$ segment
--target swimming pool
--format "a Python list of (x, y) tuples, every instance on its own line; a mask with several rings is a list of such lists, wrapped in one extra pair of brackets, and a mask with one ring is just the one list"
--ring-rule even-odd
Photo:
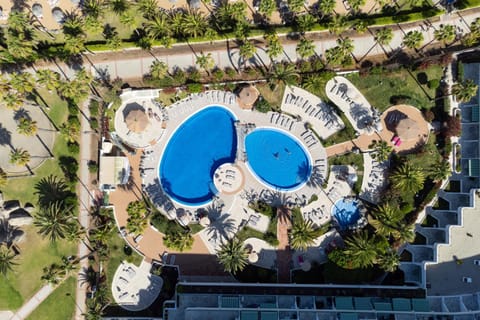
[(189, 118), (176, 130), (168, 142), (160, 162), (159, 174), (162, 187), (169, 196), (181, 204), (193, 206), (208, 203), (217, 192), (213, 182), (213, 173), (221, 164), (234, 161), (237, 147), (237, 140), (234, 122), (236, 118), (231, 112), (221, 106), (210, 106), (200, 111)]
[(332, 207), (332, 216), (334, 217), (341, 229), (345, 229), (349, 226), (354, 225), (360, 217), (360, 204), (358, 200), (352, 199), (342, 198), (335, 203)]
[(255, 176), (262, 182), (275, 189), (285, 191), (289, 191), (297, 189), (309, 179), (311, 172), (311, 166), (308, 154), (297, 139), (283, 131), (270, 128), (259, 128), (247, 135), (245, 139), (245, 147), (247, 155), (249, 167)]

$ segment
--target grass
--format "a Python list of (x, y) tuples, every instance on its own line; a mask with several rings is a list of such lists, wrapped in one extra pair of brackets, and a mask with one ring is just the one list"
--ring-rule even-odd
[(269, 102), (273, 109), (280, 110), (280, 108), (282, 101), (283, 96), (285, 89), (285, 85), (281, 84), (279, 84), (275, 90), (271, 90), (269, 85), (266, 83), (257, 83), (256, 87), (265, 100)]
[(27, 319), (28, 320), (59, 320), (72, 319), (75, 309), (75, 301), (76, 279), (75, 277), (70, 277), (59, 286), (55, 290), (50, 296), (39, 305)]
[[(126, 242), (119, 235), (115, 233), (110, 238), (107, 244), (110, 250), (109, 257), (104, 266), (106, 274), (107, 282), (107, 288), (112, 288), (111, 287), (112, 279), (117, 269), (121, 262), (125, 260), (138, 266), (144, 258), (138, 254), (134, 251), (132, 251), (131, 255), (127, 255), (124, 249)], [(110, 289), (107, 289), (108, 297), (113, 301)]]
[(373, 69), (366, 75), (350, 74), (346, 76), (359, 90), (371, 104), (382, 112), (392, 105), (398, 103), (403, 103), (410, 104), (420, 109), (424, 108), (428, 109), (434, 107), (434, 102), (430, 100), (435, 98), (435, 89), (428, 88), (427, 81), (434, 79), (441, 79), (443, 72), (441, 66), (435, 65), (425, 70), (410, 71), (403, 68), (391, 71), (387, 71), (379, 69)]
[(41, 238), (34, 226), (22, 227), (26, 235), (25, 241), (18, 244), (21, 253), (20, 254), (17, 261), (18, 265), (14, 267), (14, 273), (9, 272), (6, 278), (0, 282), (0, 310), (8, 309), (12, 310), (16, 310), (38, 290), (44, 285), (40, 278), (43, 273), (43, 268), (55, 262), (58, 263), (61, 256), (68, 256), (76, 253), (76, 244), (63, 241), (59, 241), (53, 245), (48, 239)]

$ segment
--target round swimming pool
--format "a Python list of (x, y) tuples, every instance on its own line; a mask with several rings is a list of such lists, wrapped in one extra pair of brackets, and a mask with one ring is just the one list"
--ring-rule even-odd
[(341, 229), (345, 229), (349, 226), (354, 225), (360, 217), (360, 205), (359, 200), (346, 198), (342, 198), (335, 203), (332, 207), (332, 215), (337, 222)]
[(262, 182), (273, 188), (280, 190), (287, 191), (295, 190), (302, 185), (309, 179), (311, 172), (311, 166), (309, 158), (306, 152), (297, 139), (283, 131), (269, 128), (261, 128), (255, 130), (246, 136), (245, 141), (245, 147), (247, 155), (249, 167), (256, 177)]
[(159, 173), (162, 186), (165, 192), (176, 201), (185, 205), (193, 206), (208, 203), (217, 192), (213, 182), (213, 175), (216, 168), (225, 163), (234, 161), (237, 147), (237, 138), (234, 124), (235, 116), (225, 108), (218, 106), (214, 106), (205, 108), (188, 119), (174, 132), (167, 145), (161, 159)]

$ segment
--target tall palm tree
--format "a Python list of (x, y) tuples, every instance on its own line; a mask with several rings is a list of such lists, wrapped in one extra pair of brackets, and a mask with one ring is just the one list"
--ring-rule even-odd
[(13, 267), (17, 265), (16, 261), (15, 263), (16, 256), (14, 252), (5, 246), (1, 245), (0, 246), (0, 273), (5, 277), (8, 271), (13, 271)]
[(420, 169), (414, 166), (407, 162), (397, 168), (390, 177), (390, 179), (394, 187), (397, 188), (403, 192), (414, 193), (418, 192), (423, 188), (423, 184), (425, 180), (425, 173)]
[(154, 60), (150, 66), (150, 75), (155, 79), (161, 79), (168, 75), (168, 68), (167, 64), (161, 61), (155, 60)]
[(332, 79), (335, 75), (335, 73), (327, 71), (324, 72), (313, 74), (303, 78), (303, 82), (302, 84), (303, 88), (312, 93), (326, 100), (327, 99), (326, 94), (324, 89), (327, 82)]
[(36, 74), (37, 82), (42, 86), (46, 88), (47, 90), (52, 91), (57, 89), (60, 82), (60, 75), (56, 72), (53, 71), (49, 69), (39, 69)]
[(334, 15), (332, 20), (328, 23), (328, 28), (330, 32), (338, 36), (339, 35), (345, 31), (348, 27), (348, 23), (346, 17), (341, 15), (335, 14), (337, 15)]
[(395, 235), (395, 239), (398, 241), (403, 242), (407, 242), (412, 243), (415, 239), (415, 234), (414, 227), (413, 225), (409, 225), (404, 222), (400, 222), (402, 223), (399, 223), (397, 231)]
[(321, 13), (321, 16), (322, 20), (325, 16), (329, 16), (334, 13), (334, 10), (336, 5), (336, 1), (334, 0), (324, 0), (318, 2), (318, 9)]
[(373, 218), (370, 223), (375, 229), (377, 234), (387, 237), (394, 236), (394, 237), (398, 236), (398, 230), (399, 224), (404, 217), (404, 215), (398, 208), (394, 207), (388, 203), (386, 203), (375, 208), (372, 212)]
[(62, 27), (62, 30), (65, 35), (69, 35), (74, 37), (81, 34), (84, 34), (85, 22), (82, 16), (73, 11), (71, 12), (66, 12), (65, 15)]
[(467, 102), (471, 100), (477, 93), (478, 89), (478, 85), (476, 85), (474, 81), (470, 79), (464, 80), (466, 81), (456, 83), (452, 88), (452, 93), (455, 97), (458, 102)]
[(279, 39), (277, 34), (274, 32), (270, 32), (272, 33), (266, 33), (264, 36), (267, 42), (267, 47), (266, 51), (272, 61), (277, 57), (282, 54), (283, 50), (283, 47)]
[(234, 274), (244, 269), (248, 262), (248, 253), (242, 242), (237, 238), (232, 238), (221, 244), (220, 248), (217, 254), (219, 262), (222, 264), (225, 271)]
[(75, 258), (69, 258), (65, 256), (62, 256), (61, 260), (62, 262), (59, 267), (62, 273), (66, 275), (68, 275), (77, 269), (79, 261)]
[(434, 31), (434, 39), (445, 44), (446, 45), (454, 41), (456, 37), (456, 27), (453, 25), (447, 25), (441, 24), (439, 28)]
[(51, 242), (55, 242), (59, 239), (63, 239), (65, 238), (70, 225), (73, 223), (72, 218), (73, 212), (72, 214), (73, 207), (64, 208), (64, 205), (58, 201), (59, 202), (50, 203), (47, 207), (43, 208), (39, 208), (39, 210), (34, 217), (34, 225), (39, 228), (39, 232), (43, 237), (48, 236)]
[(299, 219), (296, 219), (293, 224), (292, 229), (290, 233), (290, 244), (293, 249), (298, 250), (306, 251), (309, 246), (313, 245), (315, 240), (317, 236), (317, 232), (313, 227), (312, 221), (306, 221), (302, 218)]
[(183, 32), (186, 36), (190, 36), (194, 38), (204, 35), (208, 27), (208, 22), (204, 15), (198, 10), (192, 9), (183, 15), (182, 24)]
[(357, 14), (355, 13), (359, 12), (360, 8), (364, 6), (366, 1), (367, 0), (349, 0), (348, 3), (349, 3), (353, 14)]
[(0, 169), (0, 188), (2, 188), (6, 186), (7, 182), (7, 175), (5, 171), (1, 168)]
[(37, 122), (31, 119), (25, 117), (21, 117), (18, 121), (17, 128), (17, 132), (23, 135), (30, 136), (32, 136), (36, 134), (38, 129)]
[(74, 56), (78, 55), (82, 53), (86, 50), (85, 46), (86, 38), (85, 34), (79, 34), (75, 36), (74, 36), (67, 34), (65, 35), (64, 48), (65, 52), (70, 55)]
[(105, 6), (103, 0), (83, 0), (81, 4), (81, 9), (84, 16), (87, 17), (92, 18), (90, 19), (99, 21), (103, 17), (104, 13)]
[(45, 281), (47, 283), (52, 285), (56, 285), (59, 284), (65, 275), (61, 269), (57, 264), (51, 264), (50, 266), (46, 267), (43, 268), (43, 275), (41, 276), (41, 280)]
[(370, 237), (367, 231), (362, 231), (359, 233), (355, 234), (349, 238), (345, 239), (345, 247), (344, 254), (351, 259), (351, 264), (353, 268), (367, 268), (372, 266), (376, 263), (377, 259), (377, 250), (375, 241), (373, 237)]
[(258, 11), (261, 14), (267, 19), (269, 19), (275, 10), (277, 9), (275, 0), (260, 0)]
[(21, 94), (31, 93), (33, 90), (35, 86), (34, 84), (35, 82), (34, 78), (32, 74), (28, 72), (21, 72), (19, 73), (13, 73), (11, 74), (10, 83), (13, 89), (14, 89)]
[(61, 135), (63, 136), (66, 141), (70, 143), (74, 143), (78, 140), (80, 133), (80, 126), (75, 122), (68, 121), (61, 125), (60, 130)]
[(405, 33), (403, 40), (402, 45), (410, 49), (416, 49), (420, 48), (424, 40), (424, 36), (423, 35), (420, 31), (416, 30), (412, 31), (409, 31), (406, 35)]
[(400, 258), (398, 254), (395, 250), (392, 249), (388, 250), (379, 256), (378, 260), (378, 264), (384, 271), (389, 272), (394, 272), (398, 267), (400, 263)]
[(379, 45), (384, 46), (389, 45), (391, 42), (393, 38), (393, 31), (391, 28), (385, 27), (377, 30), (376, 29), (375, 36), (375, 40)]
[(387, 142), (383, 140), (379, 140), (381, 141), (374, 141), (372, 145), (369, 147), (373, 147), (373, 151), (371, 155), (372, 157), (373, 158), (379, 162), (382, 162), (388, 160), (393, 150), (394, 149), (390, 146), (389, 146)]
[(38, 197), (38, 202), (39, 206), (43, 208), (47, 208), (53, 203), (59, 203), (66, 198), (69, 192), (68, 187), (64, 180), (53, 175), (48, 176), (43, 178), (33, 186), (35, 190), (34, 194)]
[(304, 32), (312, 30), (315, 25), (316, 21), (317, 22), (316, 18), (312, 15), (308, 13), (297, 16), (295, 19), (295, 23), (299, 32)]
[(111, 9), (116, 15), (121, 16), (126, 12), (127, 12), (130, 6), (130, 2), (126, 0), (108, 0), (108, 5), (109, 5)]
[(303, 10), (304, 10), (304, 1), (302, 0), (287, 0), (288, 7), (289, 11), (295, 15), (299, 13)]
[(17, 110), (23, 105), (23, 99), (21, 94), (15, 91), (10, 91), (8, 92), (2, 96), (2, 101), (8, 109)]
[(296, 47), (296, 53), (303, 59), (307, 58), (307, 59), (315, 55), (315, 45), (313, 40), (309, 40), (304, 38), (302, 38), (298, 43)]
[(182, 232), (178, 231), (171, 233), (167, 233), (163, 238), (164, 243), (167, 248), (171, 248), (175, 250), (177, 250), (181, 252), (191, 249), (193, 245), (194, 240), (190, 233), (188, 232)]
[(29, 162), (31, 157), (29, 152), (28, 151), (21, 148), (14, 148), (14, 149), (10, 151), (10, 163), (19, 166), (25, 166)]
[(211, 53), (205, 54), (202, 51), (201, 53), (198, 57), (197, 55), (196, 63), (200, 68), (205, 70), (208, 73), (206, 74), (210, 74), (210, 70), (214, 68), (215, 64), (215, 62), (213, 58)]
[(244, 64), (255, 55), (257, 49), (256, 48), (253, 43), (247, 40), (248, 41), (243, 41), (239, 47), (239, 55), (242, 59)]
[(276, 63), (278, 64), (274, 64), (270, 70), (268, 80), (269, 84), (273, 87), (274, 91), (278, 85), (282, 84), (288, 86), (297, 85), (300, 79), (300, 75), (296, 71), (294, 64)]
[(146, 19), (148, 20), (155, 16), (158, 11), (158, 5), (156, 0), (138, 0), (136, 4), (137, 4), (137, 9), (140, 14)]
[(148, 20), (144, 23), (144, 28), (150, 38), (155, 39), (160, 39), (164, 37), (171, 37), (171, 27), (169, 19), (167, 14), (161, 11), (157, 11), (154, 16), (153, 16)]
[(437, 182), (445, 179), (449, 177), (451, 173), (451, 169), (450, 164), (447, 160), (441, 160), (437, 162), (430, 168), (429, 176), (433, 179), (433, 180)]

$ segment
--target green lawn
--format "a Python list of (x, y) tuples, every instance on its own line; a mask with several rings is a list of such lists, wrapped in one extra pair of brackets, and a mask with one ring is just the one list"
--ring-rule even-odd
[(43, 268), (55, 262), (60, 262), (60, 256), (68, 256), (76, 253), (76, 245), (65, 241), (60, 241), (55, 244), (51, 244), (48, 240), (41, 237), (34, 226), (22, 227), (25, 232), (26, 236), (25, 240), (19, 244), (20, 254), (17, 261), (18, 265), (14, 267), (14, 272), (9, 272), (6, 279), (0, 281), (0, 310), (8, 309), (13, 310), (17, 309), (39, 289), (42, 287), (43, 283), (40, 279), (43, 273)]
[(285, 89), (285, 85), (281, 84), (279, 84), (275, 90), (271, 90), (268, 84), (266, 83), (257, 83), (256, 87), (265, 100), (269, 102), (269, 103), (272, 107), (274, 109), (280, 110), (280, 108), (283, 96)]
[(123, 260), (126, 260), (138, 266), (142, 262), (143, 257), (138, 254), (134, 251), (132, 251), (131, 255), (127, 255), (124, 250), (126, 243), (117, 233), (113, 234), (108, 242), (108, 246), (110, 250), (109, 258), (104, 265), (105, 270), (107, 279), (108, 297), (113, 301), (110, 288), (111, 288), (111, 282), (116, 271), (118, 267)]
[(43, 303), (39, 305), (27, 319), (28, 320), (65, 320), (72, 319), (75, 311), (75, 301), (76, 279), (75, 277), (70, 277), (58, 287), (55, 290)]
[(426, 70), (418, 70), (410, 72), (406, 69), (400, 69), (389, 72), (376, 69), (365, 75), (351, 74), (346, 76), (360, 91), (364, 95), (371, 105), (377, 108), (382, 112), (395, 103), (403, 103), (410, 104), (420, 109), (433, 107), (435, 102), (431, 101), (435, 96), (435, 89), (428, 88), (427, 81), (435, 79), (439, 80), (442, 76), (442, 67), (436, 65), (430, 67)]

